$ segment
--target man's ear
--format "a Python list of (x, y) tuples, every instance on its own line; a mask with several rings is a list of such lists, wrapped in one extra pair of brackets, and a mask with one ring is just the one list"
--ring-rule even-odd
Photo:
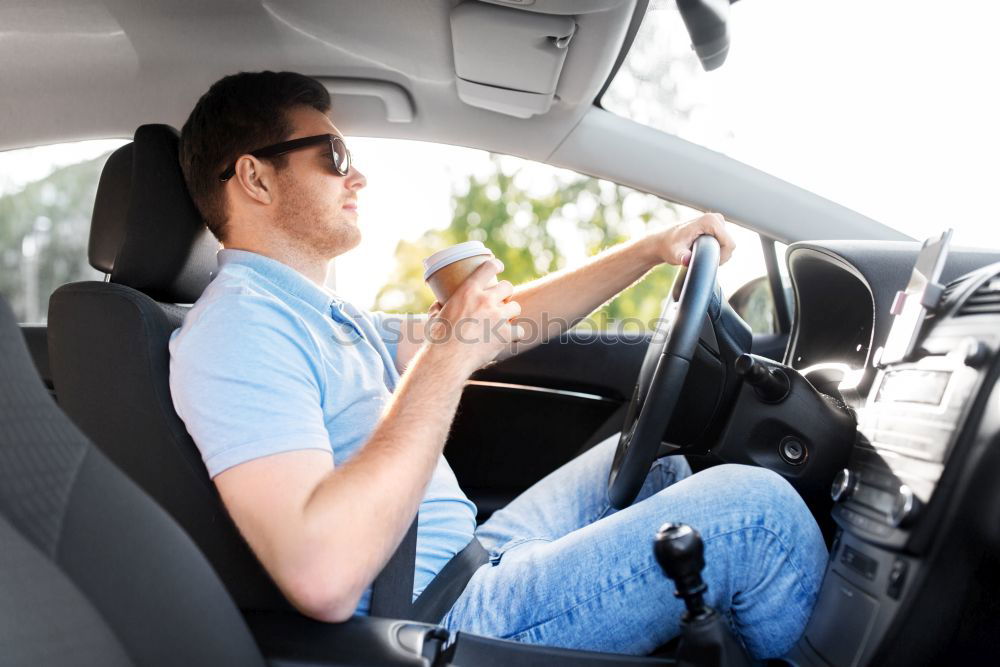
[(275, 182), (273, 166), (249, 155), (243, 155), (236, 162), (233, 180), (245, 195), (258, 203), (267, 205), (272, 203), (274, 194), (273, 190)]

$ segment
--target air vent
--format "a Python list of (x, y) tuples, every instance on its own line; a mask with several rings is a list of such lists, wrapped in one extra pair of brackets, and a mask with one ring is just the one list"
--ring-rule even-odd
[(947, 284), (943, 290), (937, 307), (932, 309), (928, 309), (925, 315), (925, 320), (932, 320), (944, 314), (950, 309), (952, 300), (959, 291), (967, 284), (968, 278), (963, 277), (955, 280)]
[(961, 278), (951, 282), (943, 289), (941, 300), (941, 304), (947, 304), (958, 289), (966, 283), (967, 278)]
[(960, 316), (986, 314), (1000, 314), (1000, 274), (989, 279), (973, 292), (961, 306), (957, 314)]

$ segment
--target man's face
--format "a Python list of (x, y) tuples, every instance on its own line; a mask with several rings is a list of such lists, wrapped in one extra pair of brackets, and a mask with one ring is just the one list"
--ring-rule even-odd
[[(360, 230), (357, 225), (358, 213), (357, 207), (358, 191), (366, 185), (366, 177), (352, 166), (347, 176), (338, 175), (330, 158), (330, 149), (326, 143), (287, 154), (287, 166), (277, 170), (276, 206), (274, 223), (286, 232), (289, 239), (327, 257), (333, 257), (357, 246), (361, 239)], [(288, 113), (294, 130), (288, 140), (328, 133), (341, 134), (326, 115), (310, 107), (299, 107)]]

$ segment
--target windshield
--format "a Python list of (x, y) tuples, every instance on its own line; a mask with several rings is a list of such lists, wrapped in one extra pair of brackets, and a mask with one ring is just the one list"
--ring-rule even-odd
[(630, 53), (600, 103), (604, 108), (720, 152), (853, 209), (919, 239), (952, 226), (957, 244), (1000, 247), (1000, 221), (995, 202), (1000, 111), (995, 36), (1000, 20), (1000, 4), (968, 0), (944, 3), (908, 0), (743, 0), (732, 6), (729, 20), (730, 52), (724, 66), (709, 73), (701, 70), (674, 0), (653, 0)]

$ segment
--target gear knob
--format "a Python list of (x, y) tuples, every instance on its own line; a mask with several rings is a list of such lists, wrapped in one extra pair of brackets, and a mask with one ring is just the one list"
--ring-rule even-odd
[(703, 542), (698, 532), (688, 525), (668, 523), (661, 526), (654, 539), (654, 554), (665, 575), (675, 583), (677, 596), (684, 600), (689, 613), (696, 616), (704, 612), (705, 606), (702, 595), (707, 588), (700, 574), (705, 565)]
[(704, 545), (699, 533), (687, 524), (665, 523), (659, 530), (654, 539), (654, 555), (662, 570), (675, 584), (677, 597), (683, 599), (686, 609), (681, 618), (682, 637), (676, 656), (676, 664), (682, 667), (696, 665), (700, 667), (749, 667), (750, 663), (741, 645), (731, 633), (728, 623), (704, 602), (704, 594), (707, 589), (701, 575), (704, 564)]

